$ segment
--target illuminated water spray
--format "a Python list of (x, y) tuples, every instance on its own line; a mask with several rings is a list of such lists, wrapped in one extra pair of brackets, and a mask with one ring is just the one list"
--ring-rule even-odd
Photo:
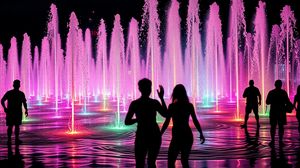
[(267, 80), (266, 81), (267, 65), (267, 49), (268, 45), (267, 34), (267, 27), (266, 18), (265, 7), (265, 3), (264, 3), (260, 1), (256, 11), (256, 16), (254, 20), (255, 29), (254, 42), (254, 64), (257, 65), (256, 68), (256, 73), (252, 72), (253, 76), (251, 77), (257, 82), (261, 89), (262, 101), (263, 99), (262, 104), (261, 114), (266, 114), (266, 106), (265, 102), (266, 94)]
[[(207, 99), (211, 97), (213, 97), (213, 98), (215, 102), (216, 111), (219, 111), (219, 108), (218, 99), (221, 94), (223, 90), (222, 82), (226, 81), (225, 74), (225, 63), (223, 51), (222, 36), (221, 25), (221, 21), (219, 17), (219, 6), (215, 3), (213, 3), (210, 7), (210, 9), (207, 22), (207, 30), (209, 30), (206, 34), (206, 51), (205, 49), (206, 54), (205, 61), (206, 77), (205, 82), (206, 80), (206, 93)], [(205, 100), (208, 101), (210, 100)]]
[(190, 75), (189, 79), (184, 83), (191, 88), (190, 91), (190, 95), (195, 99), (200, 97), (201, 98), (200, 92), (200, 88), (203, 90), (204, 83), (201, 81), (204, 81), (203, 75), (201, 75), (201, 68), (203, 68), (203, 61), (202, 46), (200, 32), (199, 28), (200, 24), (199, 13), (199, 7), (198, 0), (190, 0), (189, 3), (188, 9), (187, 24), (187, 42), (186, 46), (187, 46), (185, 54), (185, 60), (184, 64), (185, 68), (185, 73)]
[(292, 53), (294, 45), (295, 40), (294, 33), (296, 20), (294, 14), (294, 12), (292, 11), (290, 6), (285, 6), (282, 11), (280, 15), (281, 16), (282, 22), (280, 26), (281, 28), (281, 33), (280, 33), (285, 43), (280, 43), (282, 44), (282, 48), (285, 48), (285, 52), (284, 56), (285, 60), (285, 78), (286, 84), (285, 82), (287, 94), (288, 93), (289, 95), (291, 92), (290, 88), (292, 83), (292, 87), (294, 82), (290, 82), (294, 80), (294, 77), (292, 72), (291, 74), (292, 69), (291, 64), (293, 64), (293, 60), (294, 61)]
[(144, 12), (142, 22), (142, 29), (147, 32), (147, 45), (146, 66), (146, 76), (147, 76), (151, 79), (152, 83), (152, 97), (154, 97), (155, 91), (154, 93), (155, 88), (161, 81), (160, 82), (160, 78), (162, 75), (162, 69), (161, 65), (162, 65), (161, 55), (161, 51), (159, 35), (160, 29), (160, 22), (157, 10), (157, 6), (158, 4), (157, 0), (146, 0), (144, 6)]
[(169, 76), (169, 80), (172, 81), (166, 86), (170, 86), (172, 89), (176, 84), (184, 82), (183, 81), (183, 75), (184, 71), (183, 66), (183, 60), (181, 48), (181, 38), (179, 10), (179, 4), (176, 0), (172, 0), (171, 3), (168, 13), (167, 20), (167, 24), (166, 45), (166, 49), (165, 58), (167, 58), (168, 62), (164, 60), (164, 65), (166, 76)]
[[(200, 23), (199, 16), (199, 5), (197, 0), (189, 0), (186, 24), (187, 29), (183, 31), (179, 13), (179, 4), (176, 0), (172, 0), (166, 16), (166, 29), (162, 31), (157, 9), (158, 0), (145, 0), (144, 12), (140, 29), (138, 20), (132, 19), (126, 28), (127, 32), (123, 32), (120, 15), (116, 15), (112, 32), (106, 29), (105, 20), (101, 20), (98, 29), (98, 33), (88, 28), (83, 32), (79, 27), (78, 21), (74, 12), (70, 16), (69, 30), (65, 46), (62, 42), (58, 26), (58, 15), (56, 5), (51, 5), (48, 25), (47, 36), (43, 38), (39, 47), (32, 46), (29, 35), (24, 34), (23, 42), (19, 49), (15, 36), (11, 39), (8, 51), (7, 60), (0, 60), (0, 79), (6, 83), (0, 86), (1, 95), (6, 90), (11, 89), (13, 80), (20, 79), (22, 83), (22, 89), (30, 100), (37, 99), (37, 105), (43, 105), (52, 100), (56, 110), (53, 115), (60, 116), (59, 109), (63, 102), (67, 102), (64, 106), (71, 109), (71, 116), (69, 126), (70, 133), (76, 133), (75, 111), (83, 106), (84, 113), (91, 98), (101, 106), (101, 111), (108, 111), (108, 103), (112, 100), (116, 100), (117, 108), (113, 129), (123, 129), (120, 108), (125, 111), (127, 101), (138, 97), (137, 83), (140, 78), (146, 77), (152, 80), (152, 97), (154, 97), (156, 87), (160, 84), (164, 85), (167, 98), (170, 94), (175, 84), (181, 83), (185, 85), (189, 96), (193, 98), (194, 103), (203, 102), (203, 107), (220, 109), (219, 102), (228, 100), (236, 105), (235, 119), (240, 119), (240, 106), (241, 90), (247, 87), (249, 79), (254, 79), (256, 84), (261, 91), (263, 99), (262, 111), (265, 112), (264, 100), (266, 96), (266, 92), (273, 87), (274, 80), (278, 78), (283, 80), (290, 95), (300, 81), (299, 60), (300, 42), (295, 40), (295, 18), (293, 12), (289, 6), (285, 6), (281, 13), (282, 22), (280, 26), (273, 26), (269, 45), (265, 7), (265, 3), (259, 2), (253, 24), (253, 32), (246, 33), (245, 12), (242, 0), (233, 0), (230, 7), (228, 35), (224, 35), (221, 30), (222, 26), (219, 16), (219, 8), (216, 3), (212, 4), (206, 19)], [(186, 39), (182, 39), (181, 33), (186, 34)], [(4, 56), (0, 44), (0, 56)], [(200, 24), (204, 25), (202, 30), (198, 29)], [(160, 40), (160, 35), (165, 38)], [(123, 34), (127, 35), (125, 40)], [(202, 33), (205, 38), (201, 37)]]
[(244, 8), (243, 1), (241, 0), (232, 0), (231, 3), (229, 21), (229, 27), (227, 45), (227, 50), (228, 56), (227, 54), (228, 59), (227, 66), (229, 78), (229, 98), (232, 103), (233, 99), (233, 94), (235, 94), (236, 108), (236, 119), (240, 119), (240, 108), (239, 99), (241, 95), (240, 94), (240, 85), (242, 84), (240, 79), (241, 73), (240, 65), (243, 65), (240, 56), (242, 40), (242, 37), (245, 36), (246, 24), (244, 14)]
[(98, 31), (97, 46), (97, 53), (96, 70), (97, 74), (95, 78), (98, 84), (99, 90), (100, 91), (101, 89), (101, 91), (103, 102), (103, 103), (102, 107), (105, 111), (107, 107), (107, 98), (108, 94), (107, 83), (108, 79), (107, 74), (108, 70), (107, 53), (107, 36), (105, 23), (103, 19), (101, 19), (100, 24)]
[(134, 19), (132, 19), (129, 26), (128, 43), (127, 49), (126, 52), (126, 57), (128, 64), (127, 66), (130, 68), (128, 68), (129, 76), (129, 81), (128, 86), (131, 91), (130, 95), (135, 99), (137, 98), (138, 92), (136, 85), (137, 85), (139, 79), (141, 79), (141, 69), (140, 54), (139, 49), (138, 26), (138, 22)]
[(124, 43), (123, 30), (120, 22), (121, 20), (120, 15), (116, 15), (115, 18), (114, 25), (112, 33), (111, 42), (110, 56), (109, 63), (109, 71), (111, 83), (111, 88), (110, 88), (113, 92), (113, 96), (116, 98), (117, 102), (117, 109), (115, 121), (115, 127), (118, 128), (122, 127), (123, 124), (121, 123), (120, 112), (120, 106), (121, 96), (125, 96), (124, 94), (122, 95), (121, 91), (125, 91), (126, 89), (125, 73), (124, 70), (126, 64), (125, 61)]
[(76, 62), (79, 56), (79, 44), (80, 40), (82, 40), (79, 35), (81, 32), (79, 28), (78, 27), (78, 21), (74, 12), (72, 12), (70, 18), (69, 27), (69, 31), (67, 39), (67, 44), (66, 61), (65, 65), (66, 65), (67, 74), (68, 86), (69, 94), (71, 97), (71, 121), (69, 131), (70, 134), (73, 134), (77, 132), (75, 128), (75, 94), (76, 84), (79, 84), (80, 78), (79, 80), (76, 74), (76, 68), (77, 62)]

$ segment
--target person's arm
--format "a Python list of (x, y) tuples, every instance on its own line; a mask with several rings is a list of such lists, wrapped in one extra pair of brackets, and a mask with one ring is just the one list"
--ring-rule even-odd
[(25, 110), (25, 116), (28, 117), (28, 113), (27, 102), (25, 95), (26, 94), (23, 94), (23, 98), (22, 102), (24, 106)]
[(7, 94), (6, 94), (2, 97), (1, 102), (1, 104), (3, 108), (5, 113), (7, 113), (7, 108), (5, 104), (5, 102), (7, 99)]
[(298, 96), (297, 94), (294, 98), (294, 102), (293, 105), (296, 110), (297, 108), (296, 103), (297, 105), (299, 105), (299, 101), (298, 104), (297, 103), (297, 100)]
[(164, 100), (164, 89), (162, 85), (159, 85), (160, 90), (157, 90), (157, 93), (160, 99), (161, 103), (161, 106), (158, 102), (157, 106), (157, 110), (161, 116), (166, 117), (168, 116), (167, 112), (167, 108), (166, 104)]
[(269, 92), (266, 99), (266, 104), (269, 105), (271, 104), (271, 99), (272, 95), (271, 97), (271, 92)]
[(171, 116), (167, 116), (169, 117), (166, 117), (166, 119), (161, 129), (161, 134), (162, 136), (164, 132), (165, 132), (169, 125), (171, 118)]
[(194, 107), (193, 106), (192, 104), (191, 107), (191, 116), (194, 124), (196, 128), (200, 134), (200, 140), (202, 145), (205, 141), (205, 140), (202, 130), (201, 126), (197, 118)]
[(247, 88), (246, 88), (243, 93), (243, 98), (246, 98), (247, 96)]
[(262, 100), (261, 94), (259, 90), (260, 89), (257, 89), (258, 95), (258, 100), (259, 98), (258, 105), (261, 105), (261, 98)]
[(129, 107), (128, 113), (127, 114), (125, 118), (125, 125), (132, 125), (136, 123), (137, 121), (137, 119), (133, 119), (133, 117), (135, 113), (134, 109), (134, 105), (132, 102)]

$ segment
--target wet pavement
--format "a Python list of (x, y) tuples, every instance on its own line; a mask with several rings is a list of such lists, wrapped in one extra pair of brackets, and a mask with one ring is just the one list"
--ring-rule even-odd
[[(115, 167), (122, 168), (135, 166), (133, 148), (134, 150), (135, 125), (130, 127), (124, 126), (120, 122), (116, 128), (115, 120), (117, 105), (115, 101), (106, 102), (107, 109), (102, 109), (104, 102), (91, 102), (85, 107), (82, 105), (76, 105), (75, 116), (75, 123), (76, 133), (70, 134), (69, 130), (71, 121), (71, 111), (70, 107), (65, 107), (65, 102), (58, 105), (65, 108), (53, 109), (54, 103), (50, 101), (41, 103), (32, 101), (30, 105), (29, 114), (29, 118), (25, 121), (21, 128), (21, 137), (24, 143), (18, 146), (13, 141), (11, 146), (6, 144), (6, 130), (4, 117), (4, 113), (1, 111), (0, 142), (0, 167), (69, 167), (73, 168), (96, 167)], [(252, 167), (300, 167), (300, 136), (297, 129), (298, 125), (294, 114), (288, 116), (288, 124), (285, 128), (285, 138), (283, 147), (276, 142), (274, 149), (268, 146), (270, 140), (268, 116), (261, 116), (261, 128), (257, 131), (253, 114), (251, 114), (248, 129), (246, 130), (240, 128), (241, 120), (234, 119), (235, 111), (234, 104), (224, 102), (220, 104), (220, 111), (215, 112), (213, 107), (209, 108), (204, 108), (198, 103), (197, 115), (203, 128), (206, 139), (205, 144), (201, 145), (198, 137), (199, 135), (191, 122), (195, 138), (190, 157), (190, 166), (197, 168), (206, 167), (210, 168), (237, 167), (243, 168)], [(167, 152), (170, 141), (170, 127), (163, 136), (163, 140), (161, 150), (157, 162), (157, 167), (162, 168), (167, 167)], [(123, 120), (128, 103), (124, 105), (120, 105), (120, 113)], [(178, 156), (177, 167), (181, 167), (180, 160)], [(158, 121), (163, 121), (159, 116)], [(240, 114), (244, 114), (243, 109)]]

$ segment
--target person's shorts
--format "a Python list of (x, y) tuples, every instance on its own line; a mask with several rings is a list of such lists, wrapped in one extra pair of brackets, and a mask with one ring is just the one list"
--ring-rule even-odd
[(253, 110), (254, 114), (258, 114), (258, 105), (246, 105), (246, 113), (249, 114), (250, 114)]
[(13, 126), (17, 125), (17, 126), (22, 124), (22, 114), (20, 115), (7, 115), (6, 118), (6, 126)]

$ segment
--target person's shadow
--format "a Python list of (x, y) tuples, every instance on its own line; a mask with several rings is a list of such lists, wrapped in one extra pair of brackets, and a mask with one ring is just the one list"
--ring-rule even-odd
[(4, 160), (1, 160), (0, 163), (1, 168), (24, 168), (25, 166), (25, 162), (23, 161), (23, 157), (20, 153), (19, 145), (15, 145), (15, 155), (13, 152), (12, 145), (10, 144), (7, 145), (8, 153), (8, 158)]
[(251, 167), (255, 167), (256, 161), (259, 155), (259, 129), (256, 129), (255, 136), (251, 136), (248, 131), (248, 130), (247, 126), (244, 130), (245, 130), (245, 134), (246, 140), (245, 140), (247, 145), (246, 146), (248, 152), (249, 150), (251, 158), (250, 156), (249, 158), (250, 166)]
[[(279, 153), (276, 152), (276, 150), (275, 145), (271, 147), (271, 168), (291, 168), (292, 166), (293, 165), (289, 164), (284, 152), (283, 147), (283, 145), (279, 145)], [(277, 156), (278, 154), (278, 158)]]

